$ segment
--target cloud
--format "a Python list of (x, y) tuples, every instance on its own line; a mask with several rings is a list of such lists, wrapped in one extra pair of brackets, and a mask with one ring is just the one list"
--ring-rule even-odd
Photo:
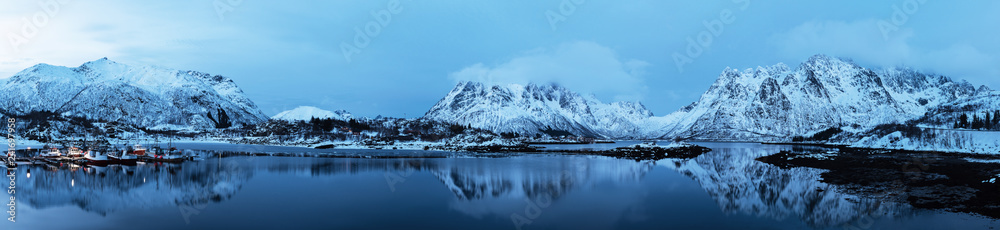
[(998, 61), (997, 57), (987, 54), (976, 48), (967, 44), (958, 43), (944, 49), (928, 51), (923, 57), (913, 61), (916, 65), (932, 67), (928, 69), (943, 74), (964, 79), (966, 78), (975, 79), (985, 79), (988, 81), (974, 82), (981, 84), (992, 82), (995, 85), (1000, 82), (1000, 69), (998, 69)]
[(998, 83), (996, 79), (1000, 78), (1000, 68), (997, 64), (997, 56), (981, 50), (974, 46), (956, 41), (951, 41), (929, 37), (924, 39), (933, 39), (932, 46), (914, 46), (912, 41), (916, 38), (914, 29), (903, 27), (888, 34), (883, 34), (876, 19), (849, 21), (812, 21), (801, 24), (789, 30), (775, 34), (770, 37), (770, 42), (781, 57), (800, 60), (811, 55), (822, 53), (834, 56), (851, 58), (859, 63), (881, 67), (903, 66), (948, 76), (958, 79), (967, 79), (976, 84)]
[[(261, 40), (264, 32), (243, 27), (234, 20), (230, 23), (220, 22), (216, 15), (211, 1), (199, 3), (177, 1), (163, 4), (150, 4), (125, 1), (113, 2), (54, 1), (26, 1), (6, 9), (9, 13), (0, 15), (0, 34), (3, 38), (0, 47), (0, 79), (10, 77), (17, 72), (39, 63), (75, 67), (85, 62), (107, 57), (113, 60), (139, 64), (149, 64), (173, 67), (183, 67), (191, 59), (201, 58), (214, 59), (232, 59), (244, 56), (248, 47), (275, 47), (275, 43)], [(226, 58), (210, 57), (218, 52), (233, 55)]]
[(631, 59), (623, 60), (611, 49), (592, 42), (578, 41), (565, 43), (549, 49), (542, 48), (526, 51), (519, 56), (510, 59), (500, 64), (489, 66), (485, 64), (478, 63), (451, 74), (451, 78), (457, 81), (473, 81), (494, 84), (556, 83), (582, 93), (592, 93), (604, 99), (621, 100), (640, 100), (646, 89), (643, 78), (648, 63), (644, 61)]
[(821, 53), (836, 56), (840, 56), (881, 65), (896, 65), (901, 60), (907, 59), (912, 55), (912, 48), (905, 42), (914, 32), (909, 29), (900, 29), (886, 39), (877, 26), (878, 21), (873, 19), (849, 22), (839, 21), (814, 21), (806, 22), (787, 31), (778, 33), (772, 36), (770, 40), (772, 45), (776, 46), (781, 56), (792, 58), (806, 57)]

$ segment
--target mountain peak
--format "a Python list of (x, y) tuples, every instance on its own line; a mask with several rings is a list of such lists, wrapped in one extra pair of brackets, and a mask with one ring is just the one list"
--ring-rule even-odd
[(930, 108), (958, 99), (988, 92), (987, 88), (976, 89), (970, 84), (952, 81), (944, 77), (918, 73), (908, 69), (898, 70), (892, 69), (875, 71), (859, 66), (850, 60), (818, 54), (801, 63), (800, 67), (790, 72), (778, 65), (767, 67), (750, 68), (741, 72), (731, 68), (724, 70), (717, 81), (702, 96), (700, 100), (668, 116), (678, 122), (669, 126), (665, 137), (698, 138), (720, 140), (766, 140), (777, 137), (804, 136), (830, 128), (840, 128), (861, 129), (889, 123), (899, 123), (922, 116)]
[(28, 68), (23, 70), (17, 74), (15, 74), (15, 76), (20, 75), (24, 72), (29, 72), (36, 71), (40, 69), (43, 69), (57, 67), (61, 67), (45, 63), (38, 63)]
[(812, 56), (806, 61), (802, 63), (801, 68), (818, 69), (825, 69), (822, 67), (833, 68), (843, 67), (856, 68), (861, 68), (858, 66), (850, 59), (841, 58), (833, 57), (823, 54), (818, 54)]
[(791, 69), (788, 66), (783, 63), (779, 63), (774, 65), (768, 66), (758, 66), (755, 71), (754, 75), (755, 77), (774, 76), (783, 73), (787, 72)]
[(107, 58), (108, 57), (105, 57), (92, 61), (87, 62), (82, 65), (83, 66), (89, 66), (102, 65), (113, 64), (117, 64), (117, 62), (112, 61)]
[(117, 63), (106, 58), (87, 62), (76, 68), (40, 64), (20, 72), (0, 87), (0, 107), (5, 108), (7, 114), (23, 115), (41, 111), (54, 112), (64, 116), (110, 121), (147, 128), (211, 129), (226, 126), (218, 124), (215, 119), (223, 112), (229, 116), (233, 125), (251, 124), (266, 120), (266, 116), (246, 97), (234, 82), (214, 82), (170, 69), (139, 65), (135, 66)]
[(569, 133), (579, 136), (610, 137), (623, 137), (641, 135), (636, 133), (643, 128), (639, 123), (653, 115), (642, 104), (627, 102), (606, 104), (592, 97), (585, 96), (553, 83), (538, 84), (534, 83), (520, 84), (492, 85), (476, 82), (461, 82), (453, 90), (430, 109), (424, 117), (428, 119), (458, 124), (467, 124), (473, 127), (487, 129), (499, 133), (509, 132), (529, 135), (543, 133), (554, 135), (565, 135)]
[(352, 115), (348, 112), (344, 110), (330, 111), (311, 106), (300, 106), (290, 110), (284, 111), (272, 117), (272, 119), (279, 120), (296, 121), (300, 120), (305, 121), (311, 120), (313, 118), (323, 119), (330, 118), (341, 120), (345, 120), (350, 119)]
[(828, 61), (826, 60), (836, 59), (825, 54), (815, 54), (807, 59), (808, 61), (806, 62)]
[(555, 82), (543, 83), (528, 82), (526, 83), (513, 83), (491, 82), (467, 81), (459, 81), (456, 85), (455, 89), (470, 88), (480, 88), (503, 89), (510, 88), (539, 89), (550, 88), (561, 89), (566, 88)]
[(992, 93), (992, 89), (985, 85), (981, 85), (976, 91), (976, 94), (979, 95), (987, 95)]

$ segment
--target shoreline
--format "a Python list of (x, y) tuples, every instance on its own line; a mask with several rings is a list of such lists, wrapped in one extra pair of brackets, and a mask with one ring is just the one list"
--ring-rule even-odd
[[(522, 145), (545, 148), (537, 145), (584, 146), (588, 143), (570, 143), (535, 141), (515, 142), (511, 140), (502, 139), (483, 143), (450, 143), (443, 141), (435, 142), (419, 141), (397, 142), (390, 144), (367, 144), (355, 141), (325, 141), (314, 143), (292, 143), (286, 144), (264, 143), (253, 143), (250, 139), (236, 138), (185, 138), (173, 139), (167, 138), (158, 142), (146, 141), (154, 138), (143, 138), (142, 141), (127, 141), (120, 139), (111, 139), (112, 143), (143, 143), (164, 145), (169, 141), (175, 145), (200, 144), (223, 144), (250, 145), (268, 147), (282, 147), (316, 149), (361, 150), (429, 150), (460, 151), (464, 148), (482, 149), (491, 146), (505, 146), (505, 148), (517, 148)], [(931, 153), (967, 156), (975, 158), (985, 158), (1000, 157), (1000, 152), (953, 151), (956, 149), (938, 150), (932, 150), (917, 148), (899, 148), (865, 147), (848, 144), (817, 142), (785, 142), (722, 140), (691, 140), (690, 143), (704, 142), (715, 143), (755, 143), (765, 145), (777, 145), (800, 146), (831, 148), (843, 151), (868, 151), (874, 153), (896, 152), (907, 153)], [(41, 148), (45, 143), (29, 140), (20, 140), (17, 147), (30, 147), (34, 149)], [(612, 143), (596, 142), (591, 144), (618, 144), (622, 142), (642, 140), (613, 140)], [(668, 140), (656, 140), (664, 142), (671, 142)], [(17, 149), (22, 152), (25, 149)]]
[[(1000, 218), (1000, 213), (997, 209), (1000, 205), (1000, 197), (996, 196), (1000, 189), (1000, 184), (996, 183), (1000, 175), (1000, 156), (962, 153), (943, 153), (923, 151), (893, 151), (854, 148), (842, 149), (838, 152), (815, 150), (784, 151), (756, 158), (757, 161), (784, 169), (803, 167), (827, 170), (821, 174), (821, 181), (837, 186), (839, 190), (849, 193), (884, 199), (891, 202), (903, 202), (919, 208), (952, 212), (972, 213), (992, 218)], [(982, 160), (985, 156), (991, 160)]]
[(873, 147), (855, 147), (850, 145), (842, 144), (818, 143), (806, 143), (784, 142), (760, 142), (760, 144), (769, 145), (779, 145), (802, 146), (822, 147), (827, 148), (837, 149), (842, 152), (855, 151), (866, 151), (872, 153), (878, 152), (883, 154), (888, 153), (920, 154), (935, 154), (944, 155), (963, 156), (977, 158), (993, 158), (1000, 159), (1000, 152), (996, 153), (983, 153), (961, 152), (942, 150), (930, 150), (908, 149), (881, 148)]

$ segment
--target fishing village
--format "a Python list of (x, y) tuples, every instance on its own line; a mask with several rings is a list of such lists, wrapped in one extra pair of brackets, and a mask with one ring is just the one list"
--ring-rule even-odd
[(147, 164), (178, 163), (196, 159), (193, 154), (188, 154), (174, 146), (172, 142), (168, 142), (166, 146), (161, 146), (157, 141), (145, 146), (139, 143), (133, 144), (126, 143), (118, 144), (112, 144), (106, 141), (99, 141), (89, 142), (81, 140), (78, 141), (55, 141), (59, 144), (48, 143), (40, 148), (33, 148), (29, 147), (16, 150), (14, 161), (10, 161), (10, 158), (3, 158), (4, 164), (7, 168), (14, 168), (25, 165), (47, 164), (60, 167), (65, 166), (71, 167), (121, 165), (131, 166)]

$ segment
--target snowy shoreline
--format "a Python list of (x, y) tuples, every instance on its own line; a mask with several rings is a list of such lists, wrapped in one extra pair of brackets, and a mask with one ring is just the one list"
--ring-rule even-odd
[[(722, 141), (697, 141), (701, 142), (730, 143), (758, 143), (784, 145), (805, 145), (835, 148), (844, 148), (870, 150), (940, 153), (953, 154), (994, 155), (1000, 156), (1000, 132), (983, 132), (972, 136), (975, 141), (970, 142), (966, 145), (976, 146), (976, 148), (969, 148), (952, 145), (950, 146), (942, 144), (935, 145), (906, 138), (894, 133), (881, 138), (867, 137), (855, 143), (821, 142), (783, 142), (777, 143), (754, 141), (736, 141), (732, 140)], [(330, 146), (334, 149), (355, 150), (436, 150), (459, 151), (467, 147), (498, 146), (506, 146), (510, 147), (523, 145), (514, 141), (495, 141), (480, 143), (450, 143), (446, 141), (436, 142), (421, 141), (403, 142), (397, 142), (392, 144), (368, 145), (353, 141), (324, 141), (310, 144), (305, 143), (277, 144), (253, 144), (257, 145), (283, 147), (296, 147), (317, 149), (317, 147)], [(208, 143), (231, 144), (250, 144), (217, 139), (209, 140), (186, 140), (174, 141), (174, 143)], [(664, 148), (676, 147), (677, 146), (660, 146)], [(671, 142), (666, 140), (660, 140), (665, 143)], [(977, 131), (959, 131), (963, 132), (979, 132)]]
[[(694, 142), (737, 143), (756, 143), (780, 145), (803, 145), (833, 148), (844, 148), (868, 150), (964, 154), (979, 155), (995, 155), (1000, 156), (1000, 132), (938, 129), (928, 129), (933, 131), (934, 138), (909, 137), (901, 132), (893, 132), (887, 135), (878, 136), (856, 137), (856, 139), (824, 142), (773, 142), (753, 140), (699, 140)], [(493, 146), (506, 147), (510, 148), (530, 146), (522, 140), (517, 140), (493, 136), (473, 135), (465, 135), (456, 138), (433, 142), (429, 141), (397, 141), (389, 143), (367, 143), (352, 140), (330, 141), (308, 140), (296, 140), (283, 143), (278, 143), (273, 140), (249, 137), (223, 138), (182, 138), (157, 141), (151, 138), (145, 138), (133, 140), (111, 139), (111, 144), (134, 143), (141, 143), (145, 145), (165, 144), (171, 142), (175, 145), (198, 144), (223, 144), (254, 145), (274, 147), (289, 147), (315, 149), (361, 150), (413, 150), (462, 151)], [(17, 144), (20, 149), (29, 147), (35, 149), (40, 148), (46, 144), (35, 140), (17, 139)], [(658, 140), (664, 143), (670, 143), (670, 140)], [(618, 142), (629, 142), (629, 140), (614, 140)], [(659, 147), (670, 148), (666, 146)]]

